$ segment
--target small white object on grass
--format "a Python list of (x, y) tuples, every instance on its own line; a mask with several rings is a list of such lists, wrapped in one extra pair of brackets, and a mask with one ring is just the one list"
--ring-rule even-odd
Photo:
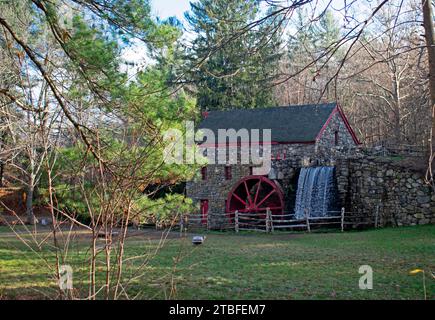
[(207, 236), (195, 236), (192, 238), (192, 242), (194, 245), (198, 245), (203, 243), (206, 237)]

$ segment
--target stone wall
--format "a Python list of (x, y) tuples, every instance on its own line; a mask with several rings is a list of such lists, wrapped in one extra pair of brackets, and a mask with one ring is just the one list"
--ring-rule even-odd
[[(268, 177), (278, 182), (283, 192), (285, 199), (285, 211), (291, 212), (294, 204), (295, 185), (301, 168), (311, 165), (334, 165), (339, 195), (338, 206), (346, 208), (346, 212), (352, 215), (363, 215), (373, 222), (378, 211), (378, 226), (397, 226), (435, 223), (435, 194), (431, 188), (424, 183), (424, 174), (401, 164), (392, 158), (357, 155), (350, 157), (341, 157), (334, 159), (324, 158), (310, 159), (309, 152), (304, 156), (296, 156), (272, 161), (272, 169)], [(202, 181), (200, 175), (193, 181), (188, 182), (187, 195), (198, 202), (202, 199), (209, 199), (209, 213), (212, 227), (217, 227), (221, 222), (222, 217), (213, 215), (225, 213), (225, 202), (229, 192), (238, 181), (249, 174), (249, 166), (237, 165), (232, 166), (232, 179), (225, 180), (225, 165), (208, 165), (207, 180)]]
[[(348, 153), (352, 153), (354, 148), (357, 146), (352, 136), (348, 130), (344, 122), (341, 117), (340, 113), (336, 112), (336, 113), (332, 115), (331, 119), (328, 124), (325, 128), (323, 133), (320, 138), (316, 142), (315, 148), (317, 155), (332, 156), (340, 155), (345, 152)], [(339, 133), (338, 134), (338, 140), (336, 145), (335, 136), (335, 132)]]
[(397, 226), (435, 223), (435, 194), (431, 188), (424, 183), (424, 173), (400, 165), (397, 160), (377, 157), (366, 156), (337, 160), (336, 165), (337, 180), (340, 196), (341, 205), (354, 214), (361, 214), (374, 219), (377, 210), (379, 215), (378, 223), (382, 226)]
[(227, 197), (229, 192), (233, 186), (235, 184), (243, 177), (249, 175), (249, 166), (235, 165), (231, 165), (231, 170), (232, 178), (227, 180), (225, 176), (225, 165), (207, 165), (207, 179), (204, 181), (199, 173), (194, 180), (187, 182), (186, 187), (188, 197), (190, 197), (199, 207), (199, 200), (206, 199), (210, 202), (208, 203), (209, 209), (209, 221), (211, 221), (215, 224), (219, 224), (219, 215), (225, 212), (225, 206)]

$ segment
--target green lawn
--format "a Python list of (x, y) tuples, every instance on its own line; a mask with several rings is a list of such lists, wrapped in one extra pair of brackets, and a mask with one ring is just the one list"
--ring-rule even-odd
[[(426, 270), (427, 299), (435, 299), (435, 280), (429, 271), (435, 272), (435, 225), (354, 232), (302, 233), (285, 234), (229, 233), (208, 232), (205, 244), (193, 247), (190, 243), (190, 236), (184, 239), (176, 238), (169, 240), (155, 257), (151, 253), (158, 240), (145, 241), (143, 236), (136, 236), (128, 240), (126, 254), (130, 257), (149, 252), (151, 259), (142, 271), (144, 275), (136, 280), (126, 289), (130, 297), (145, 298), (165, 298), (169, 296), (171, 287), (175, 288), (172, 298), (187, 299), (423, 299), (422, 274), (409, 275), (410, 270), (420, 268)], [(42, 298), (54, 292), (54, 284), (47, 269), (41, 259), (8, 233), (7, 227), (0, 227), (0, 298)], [(84, 288), (87, 280), (86, 265), (87, 247), (83, 239), (71, 248), (67, 260), (74, 270), (74, 282), (76, 289)], [(359, 290), (358, 285), (359, 275), (358, 270), (360, 265), (370, 265), (373, 269), (373, 290)], [(137, 271), (143, 258), (126, 261), (126, 277)], [(44, 249), (37, 254), (53, 262), (52, 251)], [(102, 270), (98, 275), (101, 280), (104, 275)], [(181, 257), (179, 261), (173, 257)]]

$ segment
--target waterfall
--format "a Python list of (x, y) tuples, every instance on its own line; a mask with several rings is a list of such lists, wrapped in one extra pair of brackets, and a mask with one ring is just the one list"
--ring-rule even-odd
[(309, 211), (310, 216), (319, 217), (328, 215), (328, 211), (332, 210), (334, 205), (335, 196), (334, 171), (334, 167), (312, 167), (308, 168), (302, 168), (300, 172), (297, 188), (295, 210), (295, 214), (297, 218), (301, 218), (305, 217), (306, 208)]

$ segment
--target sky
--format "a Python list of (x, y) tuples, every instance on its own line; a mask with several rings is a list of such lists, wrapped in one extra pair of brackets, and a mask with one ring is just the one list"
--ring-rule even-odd
[[(185, 23), (184, 13), (190, 9), (190, 2), (194, 2), (198, 0), (150, 0), (153, 15), (164, 19), (172, 16), (176, 16), (181, 22)], [(337, 9), (343, 7), (345, 0), (320, 0), (320, 2), (312, 2), (315, 4), (320, 6), (318, 7), (324, 7), (320, 4), (331, 3), (332, 7)], [(337, 18), (342, 18), (337, 12), (333, 11)], [(359, 8), (359, 10), (363, 10), (365, 8)], [(356, 5), (352, 5), (352, 7), (356, 7)], [(368, 12), (363, 12), (366, 14)]]
[[(156, 17), (163, 19), (173, 16), (177, 17), (186, 27), (186, 21), (184, 18), (184, 13), (190, 9), (190, 2), (194, 2), (198, 0), (150, 0), (152, 14)], [(137, 43), (124, 51), (123, 56), (128, 62), (133, 62), (137, 65), (133, 67), (128, 67), (128, 71), (134, 74), (139, 67), (139, 69), (150, 62), (146, 55), (146, 50), (143, 45), (143, 44), (138, 41)], [(346, 1), (344, 0), (332, 0), (333, 7), (337, 8), (341, 8)], [(339, 21), (344, 19), (338, 13), (333, 11)], [(320, 0), (320, 3), (329, 3), (330, 0)], [(184, 34), (188, 39), (189, 37), (188, 33)]]
[(184, 12), (189, 10), (190, 7), (189, 0), (151, 0), (152, 12), (153, 14), (162, 18), (166, 18), (172, 16), (176, 16), (179, 20), (184, 21)]

